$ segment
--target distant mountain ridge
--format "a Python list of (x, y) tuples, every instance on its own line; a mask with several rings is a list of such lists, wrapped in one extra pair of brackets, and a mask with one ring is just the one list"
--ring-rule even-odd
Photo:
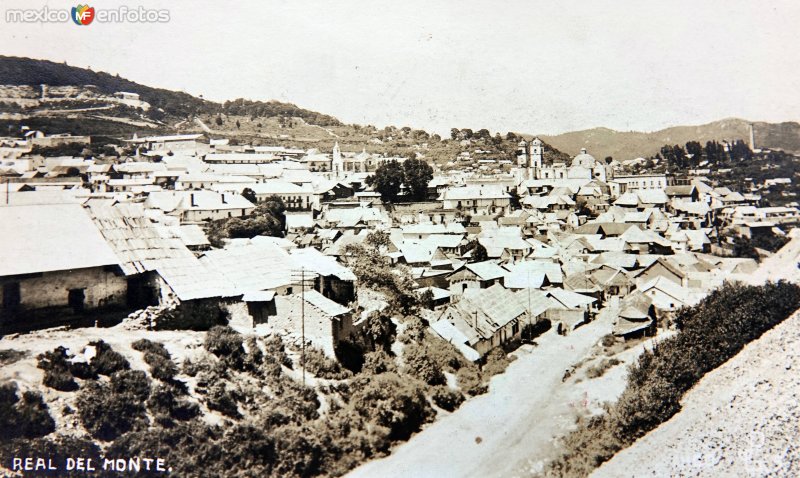
[[(239, 99), (222, 103), (213, 102), (186, 93), (143, 85), (118, 76), (50, 61), (0, 55), (0, 85), (25, 85), (76, 86), (93, 85), (98, 91), (107, 94), (123, 91), (138, 93), (141, 99), (154, 107), (147, 114), (147, 118), (167, 124), (182, 123), (194, 116), (235, 115), (252, 119), (265, 118), (300, 117), (307, 123), (316, 127), (331, 126), (344, 126), (338, 119), (332, 116), (301, 108), (293, 104), (274, 101), (254, 101)], [(689, 141), (733, 141), (740, 139), (749, 142), (749, 120), (729, 118), (698, 126), (676, 126), (653, 132), (621, 132), (602, 127), (553, 135), (538, 135), (542, 140), (570, 156), (575, 156), (583, 147), (599, 160), (609, 156), (619, 160), (650, 156), (657, 153), (663, 145), (683, 145)], [(793, 122), (776, 123), (754, 122), (756, 147), (778, 149), (800, 154), (800, 124)], [(83, 117), (85, 129), (107, 126), (110, 122), (97, 118)], [(51, 118), (30, 118), (25, 120), (34, 128), (55, 121)], [(115, 124), (114, 128), (133, 128), (128, 125)], [(324, 136), (339, 137), (322, 129)], [(526, 133), (525, 138), (533, 137)]]
[[(600, 160), (608, 156), (621, 160), (648, 156), (656, 154), (664, 144), (683, 146), (687, 141), (697, 141), (703, 144), (707, 141), (713, 140), (720, 141), (724, 140), (733, 141), (740, 139), (749, 143), (749, 121), (736, 118), (729, 118), (702, 125), (692, 126), (676, 126), (650, 133), (638, 132), (621, 132), (602, 127), (554, 135), (539, 135), (541, 139), (557, 148), (574, 156), (583, 148)], [(796, 122), (773, 123), (753, 122), (756, 148), (765, 148), (780, 149), (794, 153), (800, 152), (800, 124)]]

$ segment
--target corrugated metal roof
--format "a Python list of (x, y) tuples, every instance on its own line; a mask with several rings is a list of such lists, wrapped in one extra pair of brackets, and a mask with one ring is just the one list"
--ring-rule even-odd
[(52, 205), (12, 206), (0, 208), (0, 223), (2, 230), (0, 237), (0, 276), (67, 270), (120, 264), (119, 260), (83, 207), (77, 204), (60, 204)]

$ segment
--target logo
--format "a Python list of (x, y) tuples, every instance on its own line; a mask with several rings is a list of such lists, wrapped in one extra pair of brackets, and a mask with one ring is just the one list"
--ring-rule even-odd
[(95, 16), (95, 11), (94, 7), (90, 7), (87, 5), (79, 5), (71, 9), (71, 17), (75, 24), (80, 25), (89, 25), (94, 20)]

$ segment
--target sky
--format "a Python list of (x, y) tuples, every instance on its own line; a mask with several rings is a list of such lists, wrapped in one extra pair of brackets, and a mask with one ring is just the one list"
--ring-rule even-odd
[(89, 3), (97, 9), (125, 7), (169, 10), (169, 23), (142, 23), (7, 23), (6, 9), (68, 9), (76, 4), (62, 1), (2, 0), (0, 4), (0, 54), (52, 60), (112, 73), (149, 86), (180, 90), (217, 101), (239, 98), (284, 101), (337, 117), (347, 123), (406, 126), (447, 134), (452, 127), (544, 134), (555, 134), (601, 126), (623, 131), (652, 131), (675, 125), (700, 124), (730, 117), (772, 122), (800, 120), (800, 50), (797, 39), (800, 5), (796, 0), (612, 1), (603, 0), (423, 1), (260, 0), (256, 1), (109, 1)]

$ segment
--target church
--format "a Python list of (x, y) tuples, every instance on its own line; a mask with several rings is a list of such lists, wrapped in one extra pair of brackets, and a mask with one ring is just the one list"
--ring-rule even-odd
[(583, 148), (579, 154), (573, 158), (569, 165), (563, 162), (555, 162), (549, 165), (543, 164), (544, 144), (537, 136), (529, 143), (523, 140), (519, 143), (517, 160), (520, 170), (524, 175), (523, 179), (578, 179), (606, 181), (612, 178), (613, 174), (610, 166), (598, 161)]

